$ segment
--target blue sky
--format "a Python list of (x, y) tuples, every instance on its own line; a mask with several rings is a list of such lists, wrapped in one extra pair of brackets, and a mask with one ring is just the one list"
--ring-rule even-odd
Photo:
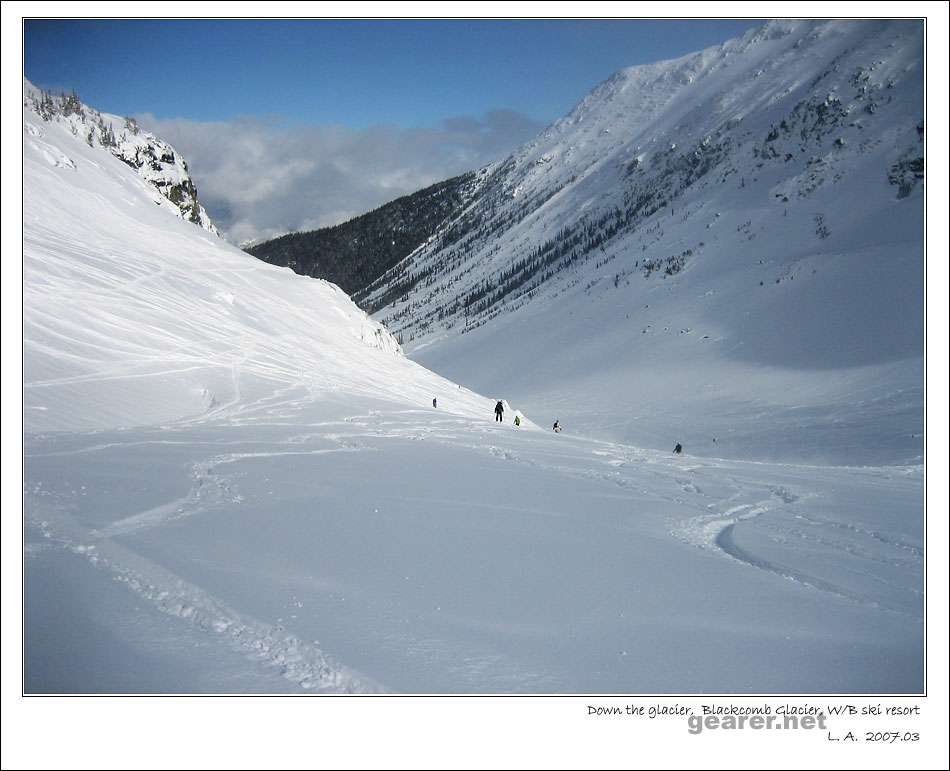
[(758, 22), (747, 20), (264, 20), (28, 20), (25, 24), (25, 75), (39, 87), (74, 88), (83, 100), (101, 110), (122, 114), (150, 113), (160, 118), (185, 118), (202, 121), (269, 115), (300, 123), (336, 123), (355, 129), (383, 123), (407, 127), (430, 125), (454, 115), (478, 115), (495, 108), (509, 108), (546, 124), (569, 110), (592, 87), (622, 67), (679, 56), (733, 38)]

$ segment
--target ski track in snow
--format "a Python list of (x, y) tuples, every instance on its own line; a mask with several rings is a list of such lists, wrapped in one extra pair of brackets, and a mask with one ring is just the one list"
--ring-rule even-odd
[(35, 505), (30, 507), (33, 523), (50, 543), (83, 556), (96, 568), (110, 571), (114, 578), (163, 613), (189, 623), (203, 631), (217, 635), (233, 649), (248, 654), (268, 667), (275, 668), (289, 681), (305, 691), (336, 693), (379, 693), (385, 690), (381, 685), (331, 659), (314, 643), (309, 643), (289, 633), (279, 624), (268, 624), (237, 612), (204, 590), (183, 580), (173, 573), (111, 539), (143, 526), (156, 526), (171, 519), (167, 514), (180, 508), (179, 500), (119, 521), (118, 527), (87, 533), (64, 511)]
[[(54, 543), (86, 557), (93, 566), (111, 571), (116, 579), (164, 613), (192, 623), (202, 630), (219, 634), (234, 648), (251, 654), (269, 666), (278, 668), (286, 679), (308, 691), (371, 693), (385, 691), (381, 685), (331, 660), (316, 646), (287, 633), (280, 624), (272, 625), (241, 615), (198, 587), (184, 581), (167, 570), (112, 540), (145, 529), (158, 527), (182, 518), (204, 514), (217, 506), (242, 503), (241, 495), (233, 492), (228, 479), (217, 472), (218, 467), (241, 460), (296, 455), (316, 455), (357, 451), (354, 447), (341, 442), (338, 448), (303, 450), (284, 449), (271, 452), (236, 452), (215, 455), (192, 466), (193, 486), (186, 496), (120, 519), (103, 528), (86, 532), (63, 511), (55, 512), (45, 509), (35, 522), (45, 537)], [(124, 447), (124, 443), (107, 443), (71, 450), (66, 453), (86, 453)], [(158, 444), (187, 444), (158, 440)], [(131, 443), (137, 445), (157, 443), (151, 441)], [(42, 457), (43, 452), (30, 457)]]
[[(737, 545), (734, 534), (737, 525), (755, 520), (779, 508), (788, 509), (789, 505), (816, 496), (809, 493), (797, 494), (780, 484), (768, 485), (768, 497), (749, 503), (735, 503), (738, 499), (748, 496), (761, 486), (761, 482), (743, 482), (730, 475), (727, 480), (736, 492), (718, 501), (703, 504), (703, 508), (715, 513), (704, 513), (686, 520), (671, 530), (673, 535), (696, 547), (716, 550), (725, 557), (794, 582), (863, 605), (919, 618), (918, 614), (910, 613), (903, 607), (885, 602), (870, 595), (852, 591), (834, 583), (759, 556)], [(512, 449), (490, 445), (466, 444), (471, 449), (486, 450), (493, 456), (506, 461), (515, 461), (562, 474), (611, 483), (625, 488), (637, 486), (636, 475), (625, 475), (619, 470), (634, 461), (658, 476), (673, 480), (683, 493), (706, 497), (694, 482), (677, 475), (679, 471), (692, 472), (726, 466), (729, 462), (710, 459), (695, 459), (699, 465), (681, 467), (660, 453), (616, 444), (585, 440), (595, 445), (604, 445), (605, 449), (593, 449), (591, 454), (602, 459), (611, 470), (581, 469), (575, 465), (545, 463), (521, 456)], [(923, 551), (919, 547), (889, 538), (877, 532), (845, 523), (818, 520), (796, 512), (795, 516), (810, 523), (836, 529), (844, 529), (872, 538), (880, 543), (908, 553), (911, 562), (922, 563)], [(823, 544), (854, 553), (856, 549), (811, 536)], [(681, 506), (696, 506), (679, 496), (672, 496), (668, 501)], [(425, 433), (444, 440), (451, 438), (425, 427)], [(870, 554), (861, 554), (862, 558), (872, 560), (881, 559)], [(774, 464), (778, 466), (794, 467), (794, 464)]]
[[(385, 415), (375, 411), (307, 427), (306, 433), (292, 432), (267, 451), (215, 452), (191, 467), (192, 487), (184, 496), (117, 520), (102, 528), (84, 532), (65, 512), (53, 517), (46, 508), (39, 524), (46, 537), (86, 557), (95, 566), (109, 570), (130, 589), (163, 612), (222, 636), (231, 646), (254, 654), (268, 665), (279, 667), (286, 678), (305, 690), (354, 692), (383, 690), (381, 686), (328, 659), (319, 648), (285, 632), (281, 624), (269, 624), (244, 617), (204, 591), (112, 540), (241, 502), (244, 498), (221, 468), (236, 462), (290, 456), (313, 456), (374, 450), (366, 443), (391, 439), (430, 441), (483, 453), (504, 462), (514, 462), (555, 473), (619, 487), (635, 501), (639, 495), (657, 498), (657, 489), (669, 491), (660, 497), (673, 507), (669, 528), (670, 535), (697, 548), (712, 550), (744, 568), (754, 568), (857, 604), (906, 615), (908, 611), (756, 554), (736, 542), (736, 528), (813, 498), (809, 492), (792, 492), (783, 484), (762, 485), (760, 468), (756, 482), (744, 481), (735, 473), (742, 464), (712, 459), (672, 458), (656, 452), (561, 435), (557, 450), (564, 462), (550, 462), (551, 452), (538, 452), (535, 446), (513, 449), (510, 440), (517, 438), (513, 426), (478, 425), (457, 417), (434, 417), (419, 410)], [(794, 515), (809, 525), (863, 534), (914, 562), (922, 561), (922, 549), (856, 525), (825, 521), (796, 509)], [(703, 490), (705, 473), (728, 486), (730, 494), (714, 500)], [(106, 442), (70, 449), (64, 453), (91, 453), (126, 446), (120, 442)], [(128, 448), (150, 444), (182, 445), (187, 443), (158, 439), (129, 443)], [(232, 414), (234, 425), (245, 424), (249, 412), (246, 405)], [(279, 420), (269, 426), (293, 425), (291, 415), (267, 415)], [(219, 412), (204, 417), (207, 424), (217, 424), (223, 416)], [(507, 440), (499, 446), (492, 436)], [(697, 512), (683, 520), (682, 512)]]

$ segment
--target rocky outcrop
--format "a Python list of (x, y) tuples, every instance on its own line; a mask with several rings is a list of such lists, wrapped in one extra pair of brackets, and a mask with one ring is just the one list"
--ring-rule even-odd
[(187, 163), (172, 146), (140, 128), (134, 119), (102, 113), (82, 103), (74, 93), (55, 96), (26, 82), (24, 89), (24, 107), (34, 112), (45, 122), (57, 122), (66, 125), (73, 135), (80, 137), (91, 147), (100, 147), (128, 165), (177, 207), (181, 217), (217, 235), (218, 231), (199, 200), (197, 188), (189, 175)]

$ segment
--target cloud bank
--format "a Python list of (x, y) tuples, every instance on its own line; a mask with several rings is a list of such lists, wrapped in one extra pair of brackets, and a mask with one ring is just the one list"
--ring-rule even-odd
[(218, 122), (198, 122), (182, 119), (159, 119), (147, 114), (137, 116), (140, 124), (177, 148), (187, 160), (201, 200), (219, 229), (232, 243), (263, 240), (286, 232), (312, 229), (337, 224), (435, 182), (503, 158), (542, 129), (542, 124), (512, 110), (493, 110), (480, 117), (464, 116), (450, 118), (431, 128), (411, 128), (383, 125), (359, 130), (330, 125), (289, 127), (257, 118)]

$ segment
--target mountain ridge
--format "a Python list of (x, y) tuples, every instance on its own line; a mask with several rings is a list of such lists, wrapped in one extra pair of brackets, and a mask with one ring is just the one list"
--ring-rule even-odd
[(289, 267), (299, 274), (332, 281), (349, 294), (360, 291), (373, 279), (400, 261), (430, 238), (442, 223), (460, 210), (477, 191), (477, 172), (467, 172), (398, 198), (341, 224), (309, 231), (297, 231), (243, 246), (244, 251), (271, 264)]
[[(746, 191), (746, 206), (760, 206), (764, 199), (786, 203), (789, 193), (806, 200), (844, 166), (840, 159), (874, 149), (858, 134), (872, 134), (876, 110), (888, 111), (900, 73), (884, 71), (861, 47), (901, 29), (900, 24), (772, 22), (722, 45), (670, 61), (624, 69), (600, 84), (569, 113), (494, 168), (476, 200), (429, 243), (355, 295), (359, 302), (410, 338), (479, 324), (496, 313), (503, 298), (517, 300), (581, 258), (588, 258), (606, 242), (629, 238), (648, 229), (660, 212), (690, 192), (707, 200), (710, 179), (722, 184), (731, 178)], [(879, 175), (884, 189), (895, 185), (906, 198), (919, 180), (923, 153), (916, 150), (923, 131), (921, 110), (903, 124), (904, 138), (887, 137), (894, 149)], [(502, 273), (513, 270), (508, 286), (467, 270), (474, 262)], [(383, 311), (396, 295), (410, 294), (406, 304)], [(768, 173), (773, 190), (751, 184)], [(804, 69), (799, 62), (805, 53), (814, 58)], [(784, 77), (780, 69), (797, 65), (799, 69)], [(805, 85), (803, 69), (812, 73)], [(760, 82), (771, 73), (772, 84)]]
[[(134, 170), (176, 208), (179, 216), (216, 235), (220, 234), (198, 198), (197, 188), (189, 173), (187, 162), (173, 147), (150, 132), (141, 129), (134, 118), (103, 113), (81, 102), (75, 92), (54, 97), (51, 92), (40, 89), (24, 78), (23, 91), (23, 106), (45, 123), (53, 122), (64, 126), (75, 136), (81, 136), (89, 147), (97, 147), (107, 151)], [(37, 145), (41, 132), (37, 124), (28, 123), (26, 141)]]

